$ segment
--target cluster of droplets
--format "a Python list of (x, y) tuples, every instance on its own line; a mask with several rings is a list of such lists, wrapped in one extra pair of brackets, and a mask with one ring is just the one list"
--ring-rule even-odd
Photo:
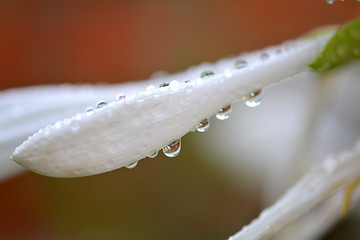
[[(106, 106), (107, 106), (108, 103), (105, 101), (100, 101), (96, 104), (95, 109), (100, 109)], [(123, 94), (120, 94), (116, 96), (115, 101), (121, 101), (125, 99), (127, 97)], [(93, 107), (89, 107), (85, 110), (85, 114), (89, 116), (90, 114), (91, 116), (94, 110), (94, 108)]]
[[(170, 157), (176, 157), (180, 153), (181, 147), (181, 139), (177, 139), (166, 145), (162, 150), (165, 156)], [(262, 96), (262, 90), (256, 90), (243, 97), (245, 104), (249, 107), (255, 107), (260, 105)], [(221, 108), (216, 114), (216, 118), (220, 120), (225, 120), (229, 118), (231, 111), (231, 106), (230, 104)], [(209, 120), (206, 118), (201, 121), (196, 127), (197, 132), (205, 132), (209, 129), (210, 125)], [(243, 59), (239, 59), (235, 61), (235, 69), (240, 69), (244, 68), (248, 66), (248, 62)], [(200, 74), (200, 78), (208, 78), (213, 76), (216, 74), (212, 71), (204, 71)], [(101, 101), (96, 104), (96, 109), (100, 109), (107, 105), (107, 102)], [(150, 158), (155, 158), (159, 152), (158, 150), (154, 150), (153, 152), (146, 156)], [(270, 56), (266, 53), (262, 53), (260, 56), (261, 61), (267, 60)], [(136, 167), (139, 161), (133, 163), (126, 166), (125, 167), (129, 169), (132, 169)], [(116, 97), (116, 101), (121, 101), (125, 99), (125, 95), (120, 94)], [(165, 82), (158, 86), (161, 88), (168, 87), (171, 83)], [(86, 111), (87, 116), (93, 113), (94, 108), (90, 107)], [(190, 80), (186, 80), (185, 83), (190, 83)], [(276, 52), (281, 54), (281, 49)]]
[[(107, 104), (107, 102), (105, 101), (101, 101), (97, 103), (95, 108), (98, 109), (105, 107)], [(94, 108), (93, 107), (89, 107), (85, 110), (85, 114), (88, 116), (92, 115), (94, 111)]]

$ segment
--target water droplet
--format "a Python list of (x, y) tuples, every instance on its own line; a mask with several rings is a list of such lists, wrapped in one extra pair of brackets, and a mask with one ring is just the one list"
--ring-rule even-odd
[(203, 120), (198, 124), (196, 128), (198, 132), (204, 132), (208, 130), (210, 126), (208, 119), (205, 119)]
[(175, 157), (180, 153), (181, 147), (181, 139), (179, 139), (172, 142), (163, 148), (163, 150), (164, 154), (168, 157)]
[(260, 105), (261, 103), (262, 96), (262, 92), (261, 90), (257, 90), (257, 91), (252, 92), (248, 95), (243, 97), (243, 99), (248, 107), (256, 107)]
[(125, 99), (127, 97), (123, 94), (120, 94), (116, 96), (116, 101), (121, 101)]
[(269, 58), (269, 54), (265, 53), (263, 53), (260, 55), (260, 59), (263, 60), (263, 61), (268, 59)]
[(21, 106), (17, 105), (14, 105), (11, 109), (11, 114), (14, 118), (16, 117), (20, 117), (22, 115), (22, 111), (23, 111)]
[(88, 107), (85, 112), (86, 115), (88, 116), (93, 114), (93, 107)]
[(205, 71), (201, 73), (200, 77), (202, 78), (206, 78), (210, 77), (214, 75), (214, 72), (210, 71)]
[(107, 102), (103, 101), (101, 101), (97, 103), (96, 108), (98, 108), (98, 109), (103, 107), (107, 105)]
[(164, 83), (159, 86), (160, 88), (169, 86), (169, 83), (165, 82), (167, 83)]
[(296, 48), (295, 44), (293, 43), (289, 43), (285, 45), (285, 49), (286, 51), (290, 51)]
[(125, 167), (129, 169), (132, 169), (136, 167), (138, 163), (138, 161), (135, 162), (126, 166)]
[(186, 80), (185, 83), (190, 83), (192, 81), (190, 80)]
[(216, 118), (220, 120), (224, 120), (228, 119), (231, 112), (231, 105), (228, 105), (220, 109), (216, 115)]
[(158, 151), (155, 151), (150, 154), (146, 156), (150, 158), (154, 158), (158, 155)]
[(242, 59), (237, 59), (239, 60), (236, 60), (235, 64), (235, 68), (238, 69), (244, 68), (248, 65), (247, 61), (246, 61)]
[(325, 1), (329, 4), (333, 4), (334, 0), (327, 0)]

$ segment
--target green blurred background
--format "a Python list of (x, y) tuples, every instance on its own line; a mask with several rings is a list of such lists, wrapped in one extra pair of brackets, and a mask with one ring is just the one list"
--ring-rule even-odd
[[(360, 15), (360, 4), (355, 1), (336, 2), (330, 5), (323, 1), (306, 0), (300, 1), (277, 0), (269, 1), (166, 1), (162, 0), (140, 1), (21, 1), (2, 0), (0, 4), (0, 89), (42, 84), (103, 82), (116, 83), (145, 79), (158, 69), (173, 73), (204, 61), (213, 61), (223, 57), (280, 43), (287, 39), (295, 38), (318, 26), (333, 24), (342, 24)], [(22, 240), (61, 239), (87, 240), (96, 239), (225, 239), (258, 215), (261, 210), (260, 190), (246, 183), (234, 186), (212, 167), (206, 164), (206, 158), (192, 143), (193, 132), (183, 138), (182, 151), (178, 157), (170, 159), (160, 154), (157, 158), (141, 161), (135, 169), (131, 170), (123, 168), (106, 174), (76, 179), (60, 179), (45, 177), (28, 172), (0, 182), (0, 239)], [(336, 233), (326, 238), (335, 240)]]

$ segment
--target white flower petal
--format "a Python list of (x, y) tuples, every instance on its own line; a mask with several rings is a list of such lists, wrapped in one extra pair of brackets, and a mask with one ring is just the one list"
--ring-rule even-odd
[(112, 100), (119, 91), (128, 91), (138, 84), (114, 85), (55, 85), (27, 87), (0, 91), (0, 180), (8, 177), (24, 170), (23, 168), (13, 162), (8, 161), (15, 148), (21, 144), (30, 135), (49, 124), (53, 124), (56, 120), (70, 117), (80, 111), (83, 111), (87, 107), (95, 104), (99, 99)]
[[(48, 176), (65, 177), (73, 177), (91, 175), (113, 170), (133, 163), (160, 149), (169, 143), (180, 138), (195, 127), (200, 121), (213, 115), (222, 107), (234, 102), (242, 96), (303, 71), (308, 70), (307, 65), (316, 56), (330, 36), (324, 36), (317, 39), (307, 40), (301, 40), (291, 43), (292, 48), (286, 48), (289, 43), (244, 55), (237, 58), (221, 60), (214, 64), (204, 64), (181, 73), (166, 76), (153, 81), (157, 82), (161, 81), (171, 83), (168, 87), (158, 88), (158, 85), (128, 94), (124, 100), (112, 102), (103, 108), (95, 110), (92, 114), (79, 113), (75, 116), (42, 129), (31, 137), (15, 150), (12, 159), (24, 166), (34, 171)], [(237, 69), (233, 66), (238, 58), (245, 59), (248, 63), (246, 67)], [(215, 75), (199, 78), (203, 71), (213, 71)], [(268, 57), (264, 58), (262, 53), (267, 53)], [(192, 82), (186, 83), (187, 79)]]
[(335, 192), (345, 186), (356, 182), (360, 177), (360, 143), (359, 141), (352, 152), (345, 152), (338, 156), (338, 160), (328, 159), (322, 165), (311, 170), (304, 176), (291, 188), (273, 205), (262, 212), (258, 218), (254, 220), (247, 226), (233, 236), (228, 240), (253, 240), (264, 239), (279, 231), (292, 223), (312, 208)]

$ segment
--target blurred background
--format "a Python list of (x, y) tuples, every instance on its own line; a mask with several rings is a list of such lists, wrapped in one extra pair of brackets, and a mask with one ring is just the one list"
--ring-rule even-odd
[[(270, 153), (277, 146), (268, 145), (269, 141), (259, 141), (262, 135), (273, 144), (297, 138), (301, 129), (297, 121), (316, 97), (317, 84), (310, 81), (306, 85), (295, 83), (298, 95), (292, 95), (290, 100), (301, 110), (282, 116), (266, 106), (279, 106), (278, 111), (284, 113), (282, 106), (289, 109), (289, 103), (277, 98), (284, 90), (275, 88), (264, 93), (264, 102), (259, 108), (249, 110), (242, 106), (232, 111), (240, 114), (232, 116), (227, 121), (215, 123), (215, 119), (211, 119), (211, 129), (204, 134), (191, 133), (182, 138), (182, 151), (178, 157), (171, 159), (164, 157), (161, 152), (157, 158), (141, 161), (137, 167), (131, 170), (123, 168), (106, 174), (76, 179), (59, 179), (46, 177), (27, 172), (0, 181), (0, 239), (22, 240), (61, 239), (198, 239), (224, 239), (233, 234), (259, 214), (262, 208), (273, 201), (292, 183), (292, 179), (271, 191), (275, 194), (264, 194), (270, 199), (264, 203), (263, 197), (266, 179), (273, 179), (276, 173), (269, 176), (263, 174), (282, 149)], [(183, 70), (189, 66), (261, 48), (295, 38), (319, 26), (344, 23), (360, 16), (360, 4), (355, 1), (336, 2), (332, 5), (320, 0), (289, 1), (285, 0), (259, 1), (218, 0), (174, 1), (153, 0), (115, 1), (39, 1), (2, 0), (0, 4), (0, 90), (33, 85), (71, 83), (117, 83), (147, 79), (154, 71), (163, 70), (172, 73)], [(330, 232), (324, 239), (343, 239), (343, 230), (349, 235), (345, 239), (358, 239), (359, 223), (349, 217)], [(337, 148), (351, 146), (359, 133), (350, 128), (345, 128), (348, 137)], [(281, 124), (281, 120), (294, 122), (277, 134), (277, 125), (271, 125), (274, 131), (269, 131), (269, 122)], [(264, 152), (254, 150), (261, 142), (264, 147)], [(251, 132), (261, 131), (248, 139)], [(308, 100), (300, 101), (305, 96), (309, 96)], [(235, 128), (242, 123), (245, 128)], [(287, 159), (285, 154), (278, 158)], [(241, 134), (247, 129), (247, 135)]]

